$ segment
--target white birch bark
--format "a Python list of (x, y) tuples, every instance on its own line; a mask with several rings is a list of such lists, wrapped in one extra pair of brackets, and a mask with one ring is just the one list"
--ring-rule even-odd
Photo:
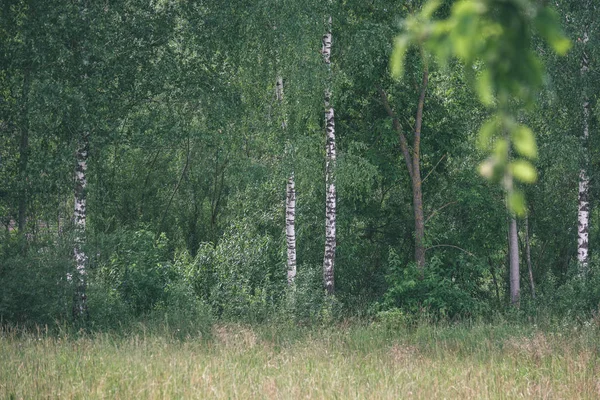
[[(326, 230), (325, 247), (323, 269), (324, 283), (327, 294), (330, 295), (334, 293), (334, 274), (336, 243), (336, 192), (335, 177), (334, 173), (336, 160), (334, 108), (331, 105), (331, 79), (329, 79), (328, 86), (325, 90), (324, 100), (325, 108), (326, 142), (326, 169), (325, 173), (326, 187)], [(331, 74), (332, 23), (331, 15), (328, 19), (327, 32), (323, 35), (322, 42), (322, 54), (330, 76)]]
[[(578, 205), (578, 255), (579, 271), (581, 275), (585, 275), (588, 269), (589, 259), (589, 186), (590, 179), (587, 172), (588, 160), (587, 147), (589, 139), (589, 127), (590, 105), (587, 97), (585, 77), (589, 68), (589, 60), (584, 48), (582, 59), (581, 73), (583, 85), (583, 136), (582, 136), (584, 151), (584, 164), (580, 171), (579, 178)], [(588, 39), (587, 31), (583, 38), (584, 47)]]
[[(88, 258), (85, 252), (84, 247), (86, 240), (86, 206), (87, 168), (89, 148), (89, 131), (85, 128), (84, 119), (88, 117), (85, 112), (86, 106), (86, 96), (84, 95), (82, 101), (80, 119), (82, 125), (78, 140), (78, 146), (76, 152), (75, 183), (74, 192), (74, 254), (76, 270), (75, 271), (75, 281), (76, 287), (74, 295), (73, 312), (74, 319), (81, 319), (87, 314), (86, 279)], [(79, 43), (80, 58), (77, 62), (81, 62), (80, 91), (85, 92), (88, 75), (89, 61), (86, 54), (86, 50), (84, 44)], [(87, 2), (80, 0), (79, 4), (81, 21), (85, 24), (87, 23)]]
[[(287, 255), (287, 280), (289, 285), (293, 284), (295, 280), (297, 268), (296, 255), (295, 215), (296, 205), (296, 198), (294, 173), (292, 172), (288, 179), (286, 190), (286, 233)], [(283, 90), (283, 78), (278, 76), (276, 84), (276, 96), (278, 101), (282, 106), (284, 93)], [(282, 129), (286, 130), (286, 125), (285, 112), (282, 123)]]
[(510, 293), (511, 304), (516, 307), (519, 307), (520, 293), (520, 285), (519, 262), (518, 236), (517, 229), (517, 222), (515, 217), (511, 215), (509, 226), (509, 261), (510, 267), (509, 269)]
[(87, 312), (86, 297), (86, 286), (87, 264), (88, 259), (83, 247), (85, 243), (86, 215), (86, 196), (87, 176), (86, 176), (88, 157), (88, 135), (86, 131), (81, 136), (79, 145), (76, 156), (75, 183), (74, 219), (75, 235), (74, 255), (76, 266), (76, 288), (73, 309), (73, 313), (75, 317), (81, 317)]
[(296, 247), (295, 224), (295, 217), (296, 199), (294, 175), (293, 172), (288, 179), (286, 195), (286, 229), (287, 251), (287, 276), (288, 284), (292, 285), (294, 283), (296, 275)]

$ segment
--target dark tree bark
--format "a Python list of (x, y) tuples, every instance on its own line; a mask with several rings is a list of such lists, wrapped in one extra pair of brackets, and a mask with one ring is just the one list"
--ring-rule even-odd
[(29, 94), (31, 74), (27, 67), (24, 72), (23, 84), (21, 98), (21, 123), (20, 121), (21, 134), (19, 150), (19, 170), (21, 189), (20, 189), (18, 205), (18, 229), (20, 234), (24, 233), (26, 225), (28, 190), (28, 175), (27, 171), (28, 167), (29, 145)]
[(512, 305), (518, 308), (520, 304), (520, 282), (518, 236), (517, 222), (515, 217), (511, 216), (509, 224), (509, 265), (510, 297)]
[(423, 73), (423, 80), (417, 108), (412, 159), (413, 163), (412, 172), (413, 200), (413, 204), (415, 224), (415, 259), (417, 266), (422, 270), (425, 266), (424, 228), (423, 202), (422, 195), (422, 184), (420, 170), (420, 146), (424, 104), (428, 80), (428, 70), (426, 66)]
[(415, 261), (419, 269), (422, 271), (426, 265), (424, 236), (425, 232), (425, 224), (423, 208), (422, 187), (422, 182), (420, 170), (420, 148), (423, 116), (423, 112), (429, 75), (427, 66), (424, 66), (422, 85), (420, 91), (417, 107), (413, 142), (412, 155), (410, 150), (409, 145), (398, 118), (395, 114), (388, 101), (386, 93), (380, 88), (378, 89), (384, 108), (392, 120), (394, 129), (397, 131), (403, 156), (411, 182), (413, 198), (413, 207), (415, 226)]
[(525, 245), (526, 259), (531, 290), (532, 296), (535, 300), (536, 297), (535, 286), (532, 268), (531, 255), (531, 251), (529, 234), (529, 230), (528, 215), (525, 218)]

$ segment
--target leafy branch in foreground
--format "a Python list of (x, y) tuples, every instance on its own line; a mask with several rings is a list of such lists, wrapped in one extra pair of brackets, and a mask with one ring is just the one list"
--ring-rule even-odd
[[(557, 12), (528, 0), (462, 0), (454, 3), (447, 19), (434, 20), (433, 16), (442, 4), (439, 0), (433, 0), (426, 3), (420, 12), (409, 17), (403, 22), (404, 32), (396, 38), (390, 64), (392, 75), (399, 78), (403, 74), (405, 53), (411, 45), (416, 45), (445, 65), (452, 56), (462, 62), (471, 85), (477, 92), (480, 102), (493, 110), (490, 118), (484, 123), (479, 132), (479, 144), (481, 149), (491, 153), (488, 159), (481, 164), (479, 170), (482, 175), (496, 182), (501, 182), (507, 192), (509, 209), (518, 215), (525, 215), (524, 195), (512, 184), (514, 179), (524, 183), (536, 182), (537, 174), (530, 161), (536, 158), (537, 150), (534, 133), (527, 126), (518, 124), (512, 110), (514, 104), (527, 106), (532, 104), (538, 89), (542, 86), (544, 70), (542, 63), (530, 45), (535, 32), (546, 40), (557, 54), (564, 55), (572, 46), (561, 30)], [(519, 156), (511, 161), (511, 152), (513, 148)]]

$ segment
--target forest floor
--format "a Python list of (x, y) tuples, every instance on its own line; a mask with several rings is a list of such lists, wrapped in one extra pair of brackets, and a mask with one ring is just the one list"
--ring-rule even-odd
[(8, 331), (0, 332), (0, 398), (31, 399), (45, 398), (78, 399), (255, 399), (319, 399), (324, 398), (353, 399), (529, 398), (600, 399), (600, 328), (593, 323), (542, 329), (534, 325), (484, 324), (434, 326), (429, 325), (393, 330), (374, 324), (338, 324), (330, 328), (256, 327), (234, 324), (216, 325), (211, 339), (178, 338), (141, 332), (133, 334), (25, 334)]

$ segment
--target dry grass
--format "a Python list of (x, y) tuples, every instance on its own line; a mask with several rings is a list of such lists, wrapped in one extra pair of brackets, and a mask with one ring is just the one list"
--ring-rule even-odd
[(393, 333), (375, 326), (346, 326), (329, 329), (308, 330), (300, 335), (240, 325), (222, 325), (214, 328), (214, 337), (212, 341), (187, 340), (179, 341), (160, 336), (132, 335), (128, 337), (104, 334), (76, 338), (8, 334), (0, 337), (0, 398), (33, 399), (43, 398), (80, 399), (312, 399), (331, 398), (348, 399), (453, 398), (468, 399), (497, 398), (532, 398), (551, 399), (600, 398), (600, 372), (598, 357), (600, 335), (596, 328), (546, 332), (530, 328), (504, 326), (446, 327), (423, 327), (402, 333)]

